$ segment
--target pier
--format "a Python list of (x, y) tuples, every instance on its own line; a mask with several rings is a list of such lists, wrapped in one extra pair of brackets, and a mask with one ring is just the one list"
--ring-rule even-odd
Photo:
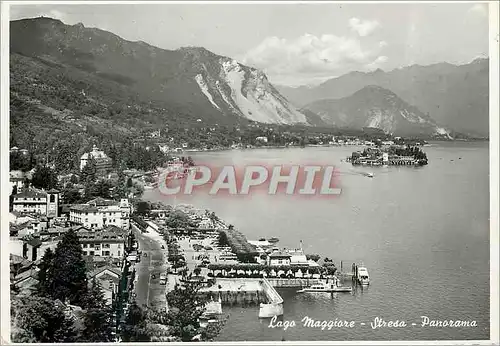
[(200, 290), (200, 293), (205, 295), (210, 299), (211, 307), (215, 307), (217, 301), (221, 306), (226, 305), (241, 305), (246, 306), (259, 304), (259, 318), (266, 318), (275, 316), (279, 316), (283, 314), (283, 299), (275, 289), (271, 283), (265, 278), (217, 278), (215, 284), (209, 287), (205, 287)]

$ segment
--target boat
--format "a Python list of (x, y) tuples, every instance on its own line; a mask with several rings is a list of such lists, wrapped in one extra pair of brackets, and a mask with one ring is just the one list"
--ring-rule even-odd
[(350, 292), (352, 291), (352, 287), (346, 286), (339, 286), (337, 285), (338, 281), (338, 279), (334, 279), (332, 283), (325, 282), (321, 282), (302, 289), (297, 291), (297, 293), (308, 293), (325, 292), (329, 293), (338, 292)]
[(269, 242), (273, 244), (276, 243), (280, 242), (279, 241), (279, 239), (275, 237), (271, 237), (273, 238), (268, 239)]
[(365, 174), (367, 175), (365, 176), (372, 178), (373, 178), (374, 174), (370, 172), (369, 172)]
[(369, 285), (370, 281), (368, 272), (366, 267), (362, 266), (358, 266), (356, 272), (356, 278), (358, 282), (362, 285)]

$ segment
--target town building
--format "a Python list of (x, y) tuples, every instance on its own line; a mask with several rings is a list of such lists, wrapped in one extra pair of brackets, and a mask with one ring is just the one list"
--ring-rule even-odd
[(94, 280), (98, 283), (103, 294), (107, 305), (111, 306), (114, 300), (118, 293), (119, 285), (121, 277), (121, 272), (118, 268), (108, 265), (99, 267), (88, 273), (88, 278), (89, 283)]
[(11, 187), (10, 191), (14, 191), (14, 187), (16, 187), (16, 191), (18, 192), (22, 191), (22, 190), (24, 186), (24, 181), (25, 179), (21, 177), (14, 177), (10, 176), (9, 181)]
[(309, 262), (306, 256), (302, 250), (300, 249), (295, 249), (293, 250), (289, 250), (287, 251), (290, 256), (290, 265), (295, 266), (309, 266)]
[(287, 252), (281, 251), (275, 251), (268, 256), (268, 265), (273, 266), (285, 266), (290, 265), (292, 256)]
[(51, 218), (58, 216), (59, 198), (59, 191), (54, 189), (48, 191), (26, 190), (14, 195), (13, 198), (13, 212), (26, 213), (44, 215)]
[(13, 198), (13, 211), (21, 213), (30, 213), (46, 215), (47, 211), (47, 195), (46, 193), (33, 190), (26, 190), (14, 195)]
[(18, 296), (24, 296), (29, 297), (36, 293), (37, 287), (39, 282), (38, 278), (39, 269), (31, 264), (30, 268), (12, 277), (10, 281), (13, 286), (19, 291)]
[(92, 151), (88, 153), (84, 153), (81, 157), (80, 162), (80, 171), (88, 164), (89, 160), (93, 159), (95, 163), (96, 169), (96, 173), (100, 175), (106, 174), (112, 167), (112, 161), (104, 152), (100, 150), (94, 145)]
[(384, 164), (388, 164), (389, 160), (389, 154), (387, 152), (383, 152), (382, 155), (382, 160)]
[(130, 218), (131, 208), (128, 199), (121, 199), (120, 202), (101, 198), (97, 198), (84, 204), (72, 205), (70, 208), (69, 221), (73, 224), (78, 224), (93, 229), (102, 229), (108, 226), (115, 226), (127, 230), (130, 228)]
[(10, 153), (19, 153), (23, 155), (28, 155), (29, 151), (26, 149), (19, 149), (19, 148), (14, 146), (10, 149)]
[(127, 239), (127, 232), (115, 226), (108, 226), (104, 229), (98, 231), (82, 227), (76, 231), (82, 247), (84, 256), (97, 257), (110, 257), (120, 259), (124, 257)]

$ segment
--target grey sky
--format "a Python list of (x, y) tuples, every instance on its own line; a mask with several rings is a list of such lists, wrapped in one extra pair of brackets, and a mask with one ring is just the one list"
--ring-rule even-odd
[(413, 64), (425, 65), (443, 61), (460, 64), (469, 62), (479, 56), (488, 56), (488, 24), (487, 5), (480, 3), (450, 3), (338, 4), (190, 4), (62, 5), (57, 3), (52, 5), (10, 5), (11, 19), (16, 19), (43, 15), (60, 19), (67, 24), (83, 23), (86, 27), (96, 27), (110, 31), (128, 40), (141, 40), (164, 49), (176, 49), (183, 46), (202, 46), (216, 53), (232, 57), (244, 63), (264, 70), (273, 83), (293, 85), (314, 83), (355, 70), (366, 71), (378, 68), (388, 70)]

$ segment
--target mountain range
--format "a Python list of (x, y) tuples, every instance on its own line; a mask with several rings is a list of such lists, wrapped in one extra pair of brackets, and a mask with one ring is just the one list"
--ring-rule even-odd
[(380, 69), (372, 72), (352, 72), (339, 77), (330, 79), (315, 87), (297, 87), (275, 86), (287, 99), (298, 106), (308, 108), (315, 108), (314, 102), (327, 99), (339, 99), (348, 97), (367, 86), (376, 85), (391, 91), (407, 103), (415, 107), (432, 118), (437, 123), (451, 130), (474, 136), (488, 136), (489, 130), (489, 59), (479, 58), (468, 64), (460, 65), (454, 65), (447, 63), (442, 63), (425, 66), (415, 65), (386, 72)]
[(318, 115), (325, 124), (341, 128), (377, 128), (382, 130), (386, 133), (397, 134), (401, 136), (426, 136), (430, 134), (440, 135), (448, 137), (448, 133), (446, 129), (437, 125), (435, 121), (427, 115), (423, 113), (415, 107), (408, 104), (391, 91), (378, 86), (366, 86), (352, 95), (341, 99), (327, 99), (315, 101), (306, 105), (303, 110)]
[(71, 127), (74, 131), (90, 126), (131, 133), (150, 127), (171, 124), (187, 128), (198, 123), (229, 124), (247, 124), (251, 121), (273, 124), (322, 126), (349, 128), (375, 127), (394, 134), (428, 136), (448, 136), (448, 129), (479, 135), (488, 134), (488, 64), (484, 59), (462, 66), (443, 64), (424, 67), (414, 66), (389, 72), (377, 71), (370, 73), (353, 72), (326, 82), (314, 88), (274, 87), (262, 71), (242, 64), (229, 57), (221, 56), (201, 47), (186, 47), (175, 50), (167, 50), (155, 47), (141, 41), (131, 43), (108, 31), (85, 27), (81, 24), (67, 25), (56, 19), (40, 17), (10, 21), (11, 134), (15, 132), (17, 137), (27, 136), (23, 129), (32, 127), (49, 131), (55, 126), (61, 131)]
[(305, 116), (289, 103), (269, 82), (265, 74), (253, 68), (240, 64), (233, 59), (217, 55), (201, 47), (191, 47), (174, 50), (161, 49), (142, 42), (133, 42), (127, 41), (109, 32), (93, 28), (87, 28), (80, 24), (69, 26), (55, 19), (41, 17), (41, 18), (12, 21), (10, 25), (10, 45), (11, 53), (41, 59), (46, 62), (78, 69), (108, 81), (120, 84), (145, 99), (161, 102), (165, 107), (179, 109), (203, 119), (216, 118), (216, 120), (234, 122), (237, 117), (267, 123), (290, 124), (307, 122)]

